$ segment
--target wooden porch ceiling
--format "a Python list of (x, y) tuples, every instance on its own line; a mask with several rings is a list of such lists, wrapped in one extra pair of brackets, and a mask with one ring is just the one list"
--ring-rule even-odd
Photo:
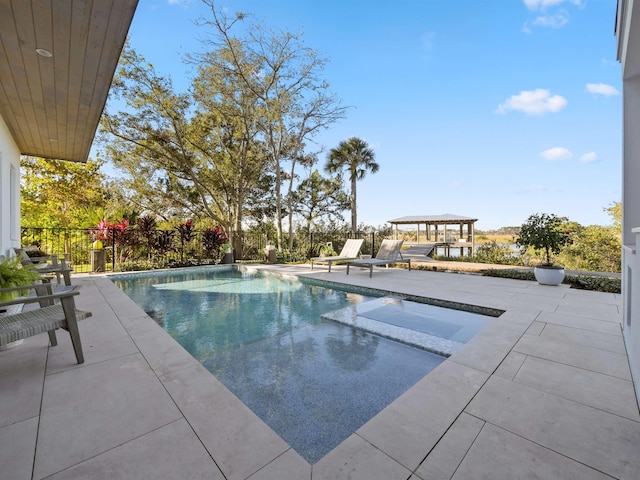
[(83, 162), (87, 159), (112, 80), (137, 4), (139, 0), (0, 0), (0, 115), (8, 127), (22, 154)]

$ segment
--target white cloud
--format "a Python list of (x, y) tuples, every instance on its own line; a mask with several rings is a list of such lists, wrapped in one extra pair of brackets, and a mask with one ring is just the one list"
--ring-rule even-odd
[(621, 94), (616, 88), (610, 85), (601, 83), (596, 84), (592, 83), (586, 84), (586, 91), (595, 95), (595, 94), (602, 95), (607, 97)]
[(535, 26), (540, 27), (556, 28), (560, 28), (567, 24), (569, 20), (567, 14), (564, 12), (562, 12), (557, 14), (549, 16), (539, 16), (531, 23)]
[(551, 112), (557, 112), (563, 109), (569, 103), (566, 99), (559, 95), (551, 95), (549, 91), (545, 89), (536, 89), (531, 91), (522, 91), (520, 94), (511, 96), (498, 106), (496, 113), (504, 114), (509, 110), (514, 110), (521, 111), (529, 115), (540, 115)]
[[(562, 4), (572, 4), (577, 7), (583, 4), (582, 0), (522, 0), (529, 11), (534, 11), (544, 12), (534, 19), (526, 21), (523, 27), (523, 32), (527, 34), (531, 34), (534, 27), (559, 29), (568, 24), (570, 15), (565, 8), (562, 8)], [(547, 9), (552, 10), (547, 14)]]
[(530, 10), (543, 10), (549, 7), (555, 6), (563, 3), (566, 1), (575, 5), (580, 5), (582, 0), (523, 0), (526, 7)]
[(580, 159), (582, 163), (590, 163), (594, 162), (598, 160), (597, 154), (594, 152), (589, 152), (584, 154), (583, 154)]
[(554, 160), (552, 161), (561, 160), (566, 160), (572, 158), (573, 154), (566, 148), (562, 147), (554, 147), (544, 151), (540, 153), (540, 156), (547, 160)]

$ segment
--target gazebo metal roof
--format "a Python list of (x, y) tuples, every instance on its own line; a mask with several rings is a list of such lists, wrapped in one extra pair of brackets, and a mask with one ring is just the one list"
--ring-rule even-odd
[(387, 221), (392, 224), (464, 224), (476, 222), (479, 219), (453, 214), (446, 213), (448, 214), (434, 215), (426, 215), (406, 216)]

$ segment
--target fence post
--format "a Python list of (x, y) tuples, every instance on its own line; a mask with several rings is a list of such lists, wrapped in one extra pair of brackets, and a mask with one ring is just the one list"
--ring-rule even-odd
[(111, 230), (112, 248), (112, 272), (115, 272), (116, 262), (116, 250), (115, 229), (116, 228), (112, 227), (107, 231)]

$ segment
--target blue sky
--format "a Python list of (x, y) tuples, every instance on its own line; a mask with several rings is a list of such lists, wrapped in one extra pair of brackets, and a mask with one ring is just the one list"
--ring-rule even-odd
[[(586, 225), (612, 223), (603, 209), (621, 197), (621, 68), (616, 59), (615, 0), (396, 0), (221, 0), (217, 4), (232, 13), (239, 11), (252, 14), (252, 19), (274, 28), (303, 32), (305, 44), (330, 60), (324, 76), (344, 104), (352, 106), (347, 117), (313, 139), (326, 152), (352, 135), (365, 139), (373, 149), (381, 170), (366, 177), (358, 186), (358, 221), (375, 226), (401, 216), (452, 213), (479, 219), (475, 228), (488, 229), (521, 224), (534, 212), (554, 213)], [(130, 31), (130, 44), (162, 73), (170, 75), (177, 90), (187, 88), (191, 68), (182, 61), (184, 53), (202, 50), (199, 40), (206, 32), (193, 21), (207, 12), (198, 0), (140, 0)], [(327, 154), (320, 155), (322, 165)]]

